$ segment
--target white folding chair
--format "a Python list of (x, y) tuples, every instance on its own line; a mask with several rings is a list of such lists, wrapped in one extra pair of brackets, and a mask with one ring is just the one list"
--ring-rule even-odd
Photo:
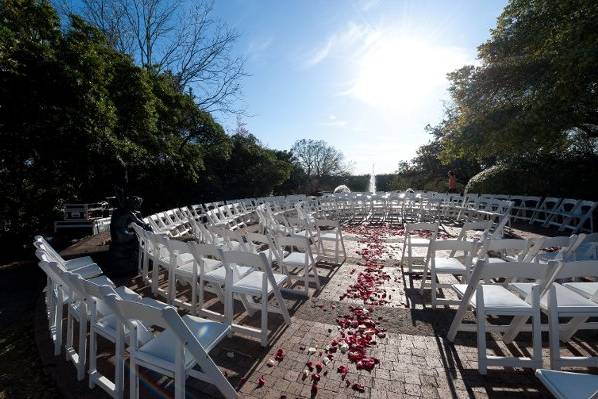
[[(280, 257), (276, 260), (280, 266), (282, 271), (286, 274), (291, 282), (301, 280), (304, 285), (304, 294), (310, 297), (309, 287), (310, 283), (314, 282), (317, 292), (321, 288), (315, 260), (311, 250), (310, 241), (307, 237), (301, 236), (293, 236), (289, 237), (278, 235), (274, 239), (274, 243), (278, 246), (279, 250), (274, 253)], [(288, 247), (288, 251), (284, 250)]]
[[(227, 322), (231, 325), (234, 332), (239, 332), (259, 337), (262, 346), (267, 346), (268, 338), (268, 325), (267, 321), (269, 312), (275, 312), (282, 315), (286, 323), (290, 323), (290, 317), (279, 289), (286, 283), (288, 277), (283, 274), (273, 273), (271, 266), (267, 259), (265, 254), (256, 255), (248, 252), (234, 251), (223, 252), (224, 260), (224, 267), (228, 269), (225, 287), (225, 313)], [(245, 297), (248, 304), (255, 311), (259, 310), (261, 315), (261, 328), (257, 329), (247, 326), (237, 324), (233, 322), (233, 300), (236, 296)], [(250, 267), (252, 271), (243, 276), (238, 271), (241, 266)], [(278, 306), (268, 305), (269, 296), (273, 296)], [(253, 302), (254, 297), (260, 297), (260, 304), (258, 305)]]
[(102, 269), (94, 262), (92, 258), (88, 256), (67, 260), (63, 259), (45, 239), (40, 236), (36, 236), (33, 243), (36, 248), (44, 253), (48, 255), (48, 261), (56, 262), (58, 267), (65, 271), (71, 271), (81, 275), (82, 277), (87, 279), (96, 277), (102, 275), (103, 273)]
[[(130, 340), (129, 346), (130, 376), (130, 398), (139, 398), (139, 367), (146, 368), (174, 379), (175, 399), (183, 399), (186, 395), (186, 379), (190, 376), (212, 384), (217, 387), (221, 394), (227, 398), (237, 398), (238, 394), (210, 357), (209, 352), (230, 332), (230, 326), (220, 323), (188, 315), (181, 317), (173, 307), (165, 307), (159, 308), (138, 302), (121, 299), (109, 294), (105, 299), (117, 312), (119, 323), (119, 329), (128, 328)], [(136, 338), (138, 325), (137, 319), (149, 327), (156, 326), (164, 330), (146, 343), (141, 345)]]
[[(83, 317), (87, 319), (89, 323), (89, 386), (91, 390), (97, 385), (114, 398), (122, 397), (124, 385), (124, 336), (117, 333), (117, 318), (114, 311), (103, 299), (108, 295), (114, 295), (121, 298), (133, 301), (139, 301), (159, 307), (168, 306), (151, 298), (143, 298), (138, 294), (124, 286), (115, 288), (108, 285), (99, 285), (70, 273), (68, 277), (70, 281), (83, 298), (83, 307), (79, 307), (78, 320), (81, 321), (82, 311), (85, 310)], [(97, 367), (97, 340), (98, 334), (115, 345), (115, 376), (113, 382), (99, 371)], [(143, 343), (148, 342), (152, 335), (142, 323), (138, 322), (137, 337), (138, 342)], [(80, 323), (80, 330), (79, 345), (86, 342), (85, 332), (86, 324)], [(84, 347), (78, 352), (83, 353)], [(83, 368), (79, 372), (83, 374)]]
[[(542, 366), (542, 357), (540, 307), (540, 294), (547, 284), (552, 280), (558, 265), (554, 264), (521, 263), (517, 262), (491, 263), (480, 260), (476, 265), (468, 284), (456, 284), (451, 287), (462, 300), (454, 317), (447, 338), (453, 342), (458, 331), (477, 331), (478, 361), (479, 373), (487, 374), (487, 367), (493, 365), (509, 367), (519, 367), (538, 368)], [(500, 332), (510, 329), (511, 325), (506, 325), (487, 324), (486, 320), (488, 316), (507, 316), (532, 318), (532, 341), (533, 353), (531, 358), (521, 357), (487, 356), (486, 333), (496, 331)], [(531, 292), (523, 299), (499, 283), (490, 283), (497, 279), (534, 279), (539, 283), (531, 285)], [(476, 324), (463, 323), (464, 316), (470, 306), (476, 311)]]
[[(437, 304), (457, 304), (461, 302), (437, 297), (438, 290), (444, 288), (450, 288), (452, 284), (440, 281), (439, 276), (447, 275), (458, 276), (461, 278), (461, 282), (467, 282), (472, 266), (472, 257), (477, 249), (477, 243), (460, 240), (435, 240), (430, 243), (428, 255), (422, 276), (421, 286), (420, 290), (423, 295), (428, 275), (428, 267), (430, 272), (432, 308), (436, 308)], [(437, 253), (440, 251), (450, 251), (450, 255), (442, 256)], [(459, 260), (455, 255), (456, 251), (462, 253), (463, 260)]]
[[(173, 272), (174, 268), (181, 267), (188, 264), (192, 264), (194, 260), (192, 252), (181, 252), (175, 255), (173, 246), (176, 245), (173, 240), (165, 236), (147, 232), (146, 236), (149, 240), (153, 249), (152, 266), (152, 294), (166, 297), (169, 301), (173, 300), (174, 291), (172, 290), (173, 276)], [(166, 275), (165, 282), (168, 288), (164, 289), (160, 287), (160, 274), (162, 270), (166, 270)]]
[(487, 261), (491, 263), (518, 262), (524, 262), (529, 261), (526, 256), (528, 253), (530, 246), (532, 245), (530, 241), (521, 239), (487, 239), (482, 243), (478, 252), (477, 256), (473, 258), (473, 264), (477, 263), (479, 259)]
[(598, 399), (598, 376), (589, 374), (558, 371), (543, 369), (538, 369), (535, 373), (536, 376), (556, 399)]
[[(462, 227), (456, 239), (458, 240), (473, 241), (480, 242), (484, 241), (489, 234), (489, 231), (492, 225), (492, 221), (486, 220), (484, 221), (479, 221), (465, 222)], [(474, 232), (478, 232), (475, 237), (468, 237), (468, 232)], [(450, 257), (455, 255), (455, 251), (451, 251)]]
[[(325, 257), (334, 257), (336, 265), (345, 262), (347, 256), (341, 228), (339, 222), (337, 221), (326, 219), (321, 219), (317, 218), (314, 222), (316, 228), (319, 242), (321, 242), (322, 256)], [(334, 242), (334, 251), (329, 251), (324, 244), (327, 242)], [(342, 262), (340, 259), (342, 254)]]
[(550, 237), (544, 238), (542, 244), (542, 248), (540, 248), (534, 257), (532, 261), (543, 263), (554, 260), (560, 261), (558, 260), (566, 261), (573, 260), (577, 249), (585, 239), (584, 233), (579, 235)]
[[(415, 266), (423, 270), (424, 265), (413, 265), (414, 261), (419, 260), (425, 260), (428, 256), (428, 249), (430, 242), (436, 239), (437, 237), (439, 226), (435, 223), (405, 223), (404, 238), (401, 260), (401, 266), (406, 261), (409, 273), (414, 273)], [(414, 250), (424, 250), (425, 249), (426, 253), (425, 255), (419, 254), (415, 257)], [(419, 237), (420, 233), (424, 233), (429, 237)], [(419, 234), (415, 238), (413, 234)]]
[(245, 235), (249, 251), (256, 254), (263, 253), (265, 254), (269, 262), (272, 264), (280, 258), (285, 256), (289, 253), (280, 252), (282, 249), (275, 245), (273, 239), (269, 235), (249, 232), (245, 233)]
[[(579, 292), (582, 285), (578, 285), (574, 282), (562, 284), (554, 282), (541, 293), (540, 308), (548, 315), (550, 339), (550, 367), (557, 370), (564, 366), (598, 366), (598, 357), (586, 356), (579, 356), (563, 357), (560, 353), (560, 341), (566, 342), (570, 340), (577, 331), (587, 329), (598, 329), (598, 322), (587, 322), (590, 317), (598, 317), (598, 303)], [(559, 281), (585, 277), (598, 277), (598, 261), (574, 261), (572, 262), (548, 262), (551, 264), (558, 265), (558, 269), (554, 276), (553, 280)], [(521, 295), (528, 295), (531, 283), (521, 282), (513, 282), (509, 286)], [(519, 320), (512, 330), (518, 331), (523, 327), (525, 320)], [(561, 325), (559, 319), (563, 317), (571, 318), (565, 325)]]
[[(197, 284), (199, 272), (199, 266), (190, 244), (179, 240), (166, 240), (170, 257), (168, 273), (169, 273), (167, 295), (168, 299), (168, 303), (190, 310), (194, 313), (197, 303)], [(181, 301), (177, 297), (177, 282), (188, 284), (191, 288), (191, 295), (190, 302)]]

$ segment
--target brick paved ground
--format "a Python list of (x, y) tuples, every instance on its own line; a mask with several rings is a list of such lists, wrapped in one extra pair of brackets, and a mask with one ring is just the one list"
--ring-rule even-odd
[[(376, 338), (376, 343), (368, 351), (368, 355), (380, 359), (372, 371), (360, 370), (347, 360), (347, 355), (337, 352), (321, 372), (316, 398), (368, 397), (375, 398), (520, 397), (549, 397), (529, 370), (491, 368), (485, 377), (477, 373), (477, 350), (475, 333), (460, 333), (455, 343), (450, 343), (445, 337), (456, 308), (430, 309), (428, 291), (422, 298), (419, 292), (420, 280), (404, 275), (398, 264), (401, 254), (399, 236), (384, 237), (384, 269), (391, 277), (383, 285), (389, 297), (389, 303), (375, 309), (372, 318), (381, 318), (378, 326), (387, 329), (385, 336)], [(322, 352), (339, 334), (336, 318), (350, 311), (349, 306), (363, 305), (359, 299), (338, 299), (365, 268), (361, 263), (360, 251), (365, 247), (355, 235), (345, 234), (349, 258), (343, 265), (322, 265), (319, 269), (323, 289), (311, 299), (284, 295), (292, 317), (292, 324), (283, 327), (281, 317), (270, 315), (271, 345), (267, 348), (261, 348), (256, 340), (237, 336), (224, 341), (210, 354), (245, 398), (313, 398), (311, 378), (302, 376), (307, 362), (320, 363), (325, 356)], [(172, 395), (173, 382), (146, 371), (142, 388), (142, 396)], [(528, 334), (521, 334), (517, 341), (508, 347), (494, 339), (488, 339), (489, 351), (498, 354), (529, 353), (531, 341)], [(587, 333), (564, 347), (573, 352), (598, 353), (595, 336)], [(190, 397), (207, 397), (218, 396), (213, 387), (189, 379), (187, 385)], [(98, 387), (92, 392), (74, 381), (69, 383), (79, 394), (75, 396), (98, 397), (106, 396)], [(105, 354), (103, 369), (111, 376), (110, 345), (102, 348)], [(238, 322), (258, 325), (260, 314), (248, 319), (239, 309)], [(58, 359), (58, 368), (66, 369), (64, 378), (75, 378), (72, 366)], [(279, 348), (285, 351), (284, 359), (273, 366), (268, 364)], [(137, 279), (128, 284), (148, 296), (149, 290)], [(548, 365), (547, 335), (544, 339), (544, 365)], [(346, 366), (349, 370), (344, 379), (337, 371), (339, 366)], [(365, 390), (360, 393), (351, 388), (354, 383), (361, 384)], [(309, 353), (309, 348), (316, 348), (316, 353)], [(454, 234), (456, 230), (448, 228), (448, 232)], [(258, 384), (261, 377), (263, 385)]]

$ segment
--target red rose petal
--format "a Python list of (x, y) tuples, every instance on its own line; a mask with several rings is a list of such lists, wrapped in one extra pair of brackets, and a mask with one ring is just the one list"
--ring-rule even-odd
[(352, 385), (352, 389), (359, 392), (365, 392), (365, 387), (362, 385), (358, 383), (355, 383)]

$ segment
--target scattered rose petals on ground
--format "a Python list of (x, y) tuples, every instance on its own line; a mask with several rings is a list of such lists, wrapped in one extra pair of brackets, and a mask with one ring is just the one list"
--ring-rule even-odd
[(275, 359), (280, 362), (281, 361), (284, 359), (284, 353), (283, 349), (278, 349), (275, 356)]
[(258, 387), (262, 387), (265, 383), (266, 382), (264, 376), (261, 376), (258, 380)]
[(356, 383), (355, 382), (352, 386), (352, 389), (359, 392), (365, 392), (365, 388), (362, 384)]

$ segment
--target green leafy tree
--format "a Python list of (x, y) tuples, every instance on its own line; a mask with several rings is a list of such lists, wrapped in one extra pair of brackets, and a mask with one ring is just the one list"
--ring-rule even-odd
[(292, 164), (258, 142), (254, 136), (237, 134), (230, 137), (205, 109), (200, 108), (192, 92), (183, 92), (178, 77), (167, 71), (161, 73), (136, 65), (130, 56), (116, 50), (103, 31), (73, 14), (64, 32), (55, 10), (46, 1), (26, 0), (6, 0), (0, 3), (0, 182), (0, 244), (27, 243), (35, 233), (49, 232), (64, 203), (97, 201), (114, 193), (114, 185), (126, 185), (129, 193), (141, 195), (145, 199), (143, 212), (148, 213), (180, 205), (239, 196), (267, 195), (289, 177)]
[(580, 141), (595, 140), (598, 136), (598, 97), (596, 89), (598, 85), (598, 23), (598, 3), (592, 0), (568, 1), (539, 0), (535, 1), (511, 0), (500, 15), (488, 41), (478, 47), (479, 66), (466, 66), (450, 74), (452, 105), (447, 112), (445, 120), (437, 127), (442, 131), (444, 159), (475, 158), (489, 165), (499, 160), (528, 154), (560, 152)]

